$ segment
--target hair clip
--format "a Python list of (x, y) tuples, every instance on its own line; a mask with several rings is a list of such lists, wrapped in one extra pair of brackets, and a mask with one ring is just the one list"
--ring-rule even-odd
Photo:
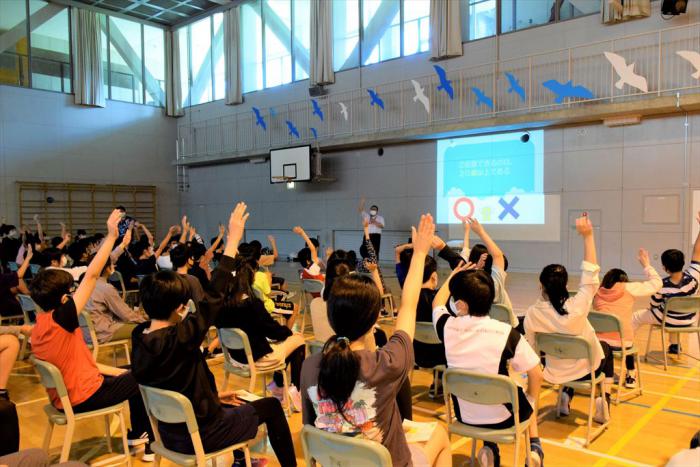
[(336, 342), (338, 342), (345, 341), (348, 346), (350, 344), (350, 340), (347, 337), (339, 336), (337, 337), (336, 338)]

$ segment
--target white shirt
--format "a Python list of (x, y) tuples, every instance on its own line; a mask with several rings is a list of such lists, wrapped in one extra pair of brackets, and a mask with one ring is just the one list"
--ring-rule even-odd
[[(508, 362), (516, 373), (525, 372), (540, 364), (540, 359), (523, 337), (509, 325), (490, 318), (489, 316), (477, 317), (465, 315), (455, 317), (449, 314), (445, 306), (433, 309), (433, 321), (437, 334), (443, 340), (448, 367), (455, 368), (492, 375), (508, 375)], [(503, 405), (488, 405), (476, 404), (459, 399), (459, 417), (462, 422), (472, 424), (493, 424), (501, 422), (509, 418), (512, 413)]]
[(48, 267), (44, 268), (48, 270), (51, 269), (61, 270), (67, 272), (72, 276), (75, 282), (79, 282), (80, 276), (86, 272), (88, 268), (87, 266), (82, 266), (70, 268), (65, 268), (48, 266)]
[[(577, 294), (567, 299), (564, 305), (567, 315), (559, 315), (550, 302), (541, 298), (534, 304), (527, 309), (524, 323), (526, 339), (536, 349), (535, 333), (557, 333), (577, 336), (581, 336), (593, 346), (593, 370), (597, 369), (604, 355), (602, 347), (588, 318), (588, 314), (599, 285), (599, 266), (583, 260), (581, 279)], [(576, 380), (591, 373), (588, 359), (562, 359), (546, 356), (546, 364), (543, 377), (550, 383), (559, 384)]]
[[(385, 225), (384, 219), (381, 215), (371, 216), (368, 212), (364, 211), (362, 212), (363, 218), (369, 222), (368, 230), (370, 234), (381, 234), (382, 230)], [(380, 227), (375, 224), (379, 224), (383, 227)]]

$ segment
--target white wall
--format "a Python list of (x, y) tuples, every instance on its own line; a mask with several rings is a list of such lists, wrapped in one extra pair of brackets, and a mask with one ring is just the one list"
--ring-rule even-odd
[[(667, 248), (681, 248), (689, 252), (692, 215), (691, 190), (700, 189), (700, 115), (689, 116), (687, 147), (685, 143), (685, 116), (647, 120), (636, 126), (612, 128), (596, 125), (545, 130), (544, 187), (547, 194), (561, 196), (561, 234), (559, 242), (527, 241), (501, 241), (513, 270), (537, 271), (545, 264), (556, 262), (577, 269), (582, 257), (581, 243), (568, 222), (570, 216), (582, 210), (589, 211), (597, 224), (599, 256), (603, 269), (621, 266), (633, 275), (641, 273), (635, 257), (639, 246), (649, 249), (657, 265), (660, 253)], [(213, 233), (216, 223), (225, 219), (234, 200), (246, 200), (251, 210), (248, 238), (264, 239), (269, 232), (282, 237), (281, 252), (288, 253), (301, 247), (301, 242), (288, 232), (293, 225), (300, 224), (321, 238), (321, 243), (346, 248), (358, 248), (361, 228), (356, 209), (360, 196), (366, 195), (369, 203), (378, 204), (390, 230), (383, 244), (382, 259), (392, 260), (391, 246), (408, 236), (409, 226), (424, 212), (435, 212), (436, 154), (434, 141), (384, 147), (384, 156), (379, 157), (375, 148), (329, 154), (324, 157), (324, 175), (336, 176), (337, 182), (326, 184), (297, 184), (293, 191), (282, 185), (269, 185), (269, 164), (238, 163), (198, 168), (190, 170), (191, 191), (183, 195), (183, 208), (200, 229)], [(676, 196), (681, 215), (677, 223), (644, 223), (644, 198), (651, 195)], [(445, 236), (450, 236), (446, 226), (438, 226)]]
[(75, 182), (88, 183), (156, 185), (158, 192), (158, 208), (159, 232), (164, 233), (163, 227), (177, 221), (179, 200), (176, 185), (175, 169), (171, 164), (175, 157), (176, 121), (164, 116), (163, 109), (109, 100), (105, 109), (81, 107), (73, 104), (73, 95), (6, 86), (0, 86), (0, 215), (13, 223), (17, 222), (17, 181)]

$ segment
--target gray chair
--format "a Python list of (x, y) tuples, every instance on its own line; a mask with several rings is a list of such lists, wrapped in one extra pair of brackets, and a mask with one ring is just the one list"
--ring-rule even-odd
[[(625, 346), (622, 338), (622, 324), (617, 316), (607, 313), (591, 311), (588, 316), (589, 321), (594, 329), (598, 333), (616, 333), (619, 337), (621, 344), (621, 350), (613, 352), (614, 357), (620, 359), (620, 368), (621, 368), (619, 380), (616, 386), (616, 394), (613, 400), (615, 404), (619, 404), (623, 397), (641, 395), (643, 391), (642, 386), (639, 352), (634, 343), (628, 347)], [(637, 387), (628, 391), (623, 390), (627, 373), (626, 362), (626, 358), (630, 355), (634, 355), (637, 371)]]
[(310, 314), (311, 309), (310, 304), (313, 299), (309, 301), (309, 296), (313, 297), (313, 294), (320, 294), (322, 291), (325, 285), (323, 281), (312, 279), (302, 279), (302, 293), (303, 313), (300, 331), (303, 335), (306, 329), (307, 314)]
[(306, 465), (312, 467), (318, 464), (330, 467), (350, 467), (361, 466), (392, 467), (391, 453), (385, 447), (377, 442), (359, 437), (352, 437), (324, 431), (309, 425), (304, 425), (301, 431), (302, 446)]
[(489, 311), (489, 314), (491, 318), (505, 323), (515, 328), (518, 326), (519, 322), (512, 309), (502, 304), (493, 303)]
[[(198, 425), (191, 402), (188, 398), (177, 392), (139, 385), (145, 408), (150, 420), (151, 426), (156, 440), (150, 444), (155, 456), (155, 467), (159, 466), (162, 456), (180, 466), (190, 466), (205, 467), (208, 460), (231, 453), (235, 450), (243, 449), (247, 466), (251, 467), (248, 441), (235, 444), (214, 452), (205, 453)], [(195, 453), (194, 455), (185, 454), (170, 450), (164, 446), (158, 428), (158, 422), (169, 423), (185, 423), (191, 438)]]
[[(429, 368), (421, 367), (416, 364), (418, 369), (431, 371), (433, 375), (434, 387), (432, 395), (430, 389), (414, 394), (412, 398), (413, 400), (414, 410), (423, 413), (433, 416), (438, 417), (442, 414), (434, 410), (421, 407), (416, 404), (422, 396), (427, 395), (432, 398), (437, 398), (438, 386), (442, 383), (438, 375), (446, 369), (446, 365), (439, 365)], [(439, 344), (442, 342), (437, 335), (432, 322), (421, 322), (416, 322), (414, 341), (426, 344)], [(413, 371), (411, 370), (410, 378), (412, 381)]]
[[(569, 359), (585, 359), (589, 362), (590, 378), (582, 381), (572, 381), (560, 384), (556, 405), (558, 409), (564, 386), (570, 387), (576, 390), (590, 391), (590, 398), (586, 438), (584, 447), (588, 447), (590, 443), (606, 430), (610, 421), (607, 404), (603, 404), (606, 418), (606, 422), (593, 431), (592, 425), (595, 411), (596, 387), (600, 388), (600, 396), (604, 398), (604, 381), (605, 377), (602, 373), (596, 377), (595, 373), (597, 368), (594, 362), (592, 346), (583, 337), (553, 333), (536, 333), (536, 344), (537, 350), (544, 352), (548, 358)], [(557, 409), (557, 419), (559, 414)]]
[[(452, 368), (448, 368), (443, 375), (444, 388), (448, 419), (447, 429), (450, 434), (455, 434), (472, 439), (471, 462), (472, 467), (476, 458), (476, 439), (501, 444), (515, 444), (513, 465), (520, 465), (518, 459), (522, 435), (526, 436), (524, 445), (527, 453), (530, 445), (529, 427), (531, 420), (519, 420), (519, 402), (517, 386), (509, 377), (502, 375), (491, 375)], [(511, 404), (514, 415), (514, 427), (503, 429), (494, 429), (473, 426), (460, 422), (454, 415), (452, 395), (465, 401), (478, 404), (491, 405)], [(529, 466), (529, 455), (525, 454), (526, 464)]]
[[(52, 435), (55, 425), (63, 425), (67, 427), (63, 438), (60, 459), (61, 463), (68, 461), (76, 422), (85, 419), (97, 417), (104, 417), (107, 446), (110, 453), (112, 451), (109, 416), (114, 415), (119, 418), (125, 461), (127, 466), (131, 466), (131, 458), (127, 438), (127, 430), (124, 415), (124, 411), (126, 402), (122, 402), (115, 405), (92, 411), (79, 413), (74, 413), (63, 378), (58, 368), (51, 363), (32, 357), (32, 361), (40, 377), (42, 385), (47, 389), (53, 390), (59, 398), (63, 408), (63, 413), (53, 406), (49, 396), (49, 404), (43, 407), (48, 419), (48, 424), (43, 443), (44, 452), (49, 450)], [(113, 463), (115, 459), (111, 457), (108, 462)], [(91, 465), (105, 465), (99, 463)]]
[(93, 321), (89, 312), (84, 310), (79, 313), (78, 320), (87, 346), (92, 350), (94, 360), (97, 361), (100, 348), (112, 348), (112, 353), (114, 366), (117, 366), (117, 348), (122, 347), (126, 356), (127, 363), (131, 365), (129, 346), (129, 339), (125, 339), (109, 341), (101, 344), (99, 343)]
[[(695, 334), (698, 340), (698, 345), (700, 349), (700, 325), (696, 319), (695, 325), (686, 327), (671, 327), (666, 324), (668, 311), (684, 313), (700, 313), (700, 296), (687, 296), (685, 297), (672, 297), (667, 300), (664, 309), (662, 320), (661, 324), (650, 324), (649, 331), (644, 359), (647, 363), (649, 358), (655, 359), (649, 356), (649, 352), (653, 330), (661, 330), (661, 335), (664, 370), (668, 369), (666, 333), (673, 334)], [(680, 335), (679, 338), (679, 353), (681, 353)], [(692, 358), (698, 359), (688, 353), (684, 353)]]

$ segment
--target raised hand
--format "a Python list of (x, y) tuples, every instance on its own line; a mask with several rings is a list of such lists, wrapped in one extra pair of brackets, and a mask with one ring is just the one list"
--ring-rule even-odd
[(126, 249), (131, 243), (131, 242), (133, 235), (133, 229), (129, 228), (124, 235), (122, 243), (122, 244)]
[(648, 251), (643, 248), (640, 248), (638, 252), (638, 260), (643, 268), (647, 268), (650, 264), (650, 260)]
[(25, 262), (29, 262), (32, 258), (34, 253), (31, 243), (28, 243), (26, 247)]
[(484, 253), (482, 254), (481, 254), (479, 259), (477, 263), (474, 266), (475, 269), (482, 269), (485, 267), (486, 261), (488, 257), (488, 253)]
[(184, 230), (188, 225), (187, 216), (185, 215), (184, 214), (181, 220), (181, 225)]
[(484, 228), (476, 218), (468, 218), (468, 226), (469, 224), (471, 230), (473, 230), (476, 234), (480, 236), (484, 232)]
[(434, 234), (433, 240), (431, 246), (434, 249), (440, 251), (444, 248), (445, 248), (446, 244), (439, 236), (435, 235)]
[(463, 218), (462, 221), (463, 226), (465, 234), (465, 236), (470, 232), (471, 228), (470, 219), (472, 218)]
[(244, 202), (239, 202), (231, 213), (228, 224), (228, 236), (227, 243), (235, 243), (236, 246), (243, 236), (246, 221), (247, 221), (250, 214), (246, 212), (247, 206)]
[(304, 231), (301, 226), (296, 226), (292, 228), (293, 233), (294, 233), (298, 235), (303, 235)]
[(427, 255), (432, 244), (435, 230), (435, 225), (431, 214), (425, 214), (421, 216), (418, 228), (412, 226), (412, 242), (414, 253), (418, 254)]
[(121, 219), (121, 211), (114, 209), (107, 220), (108, 236), (113, 237), (115, 240), (119, 236), (118, 231), (118, 225)]
[(180, 233), (181, 229), (181, 227), (177, 225), (174, 225), (169, 228), (169, 234), (172, 236), (177, 234)]
[(587, 214), (585, 212), (582, 216), (576, 219), (576, 229), (579, 234), (583, 237), (587, 237), (593, 234), (593, 226)]
[(363, 263), (364, 267), (369, 271), (372, 272), (378, 269), (378, 267), (377, 263), (373, 262), (371, 262), (368, 260), (364, 260)]
[(219, 224), (218, 228), (219, 232), (219, 236), (223, 237), (225, 233), (225, 228), (223, 224)]

